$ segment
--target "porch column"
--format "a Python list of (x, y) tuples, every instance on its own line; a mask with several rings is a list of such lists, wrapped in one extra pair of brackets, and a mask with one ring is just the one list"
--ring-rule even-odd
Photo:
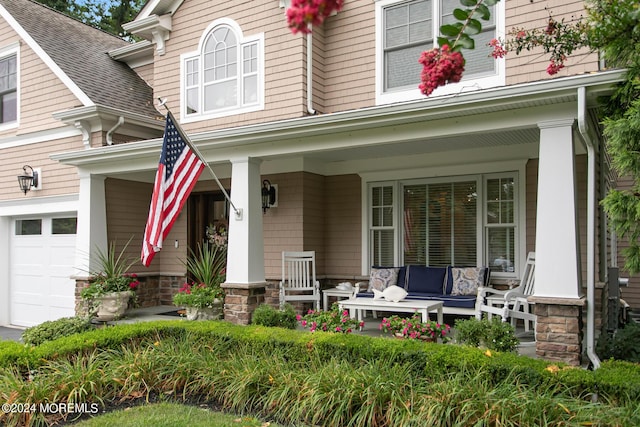
[(535, 252), (536, 256), (535, 285), (534, 295), (528, 298), (530, 302), (535, 303), (534, 312), (537, 317), (536, 332), (536, 355), (549, 360), (563, 361), (573, 365), (579, 365), (581, 361), (582, 343), (582, 323), (581, 308), (584, 302), (580, 297), (581, 271), (575, 169), (575, 157), (573, 135), (573, 118), (539, 123), (540, 133)]
[(94, 175), (80, 168), (79, 172), (79, 194), (77, 224), (75, 266), (77, 270), (76, 275), (76, 290), (75, 295), (77, 313), (81, 308), (80, 290), (86, 286), (89, 272), (97, 268), (90, 255), (98, 248), (105, 252), (108, 246), (107, 235), (107, 227), (104, 176)]
[(224, 313), (225, 320), (240, 324), (246, 324), (250, 322), (252, 313), (258, 305), (264, 301), (265, 286), (263, 226), (262, 219), (260, 166), (261, 160), (248, 157), (232, 159), (231, 194), (232, 202), (238, 209), (242, 209), (242, 218), (238, 219), (232, 210), (230, 214), (226, 282), (222, 285), (226, 293)]
[(540, 135), (535, 249), (536, 253), (535, 296), (563, 298), (579, 298), (580, 280), (579, 236), (577, 214), (577, 199), (575, 173), (575, 157), (573, 135), (573, 127), (574, 119), (539, 123)]

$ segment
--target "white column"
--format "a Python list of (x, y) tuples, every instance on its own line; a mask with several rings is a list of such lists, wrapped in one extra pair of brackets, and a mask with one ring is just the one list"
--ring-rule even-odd
[(76, 261), (75, 265), (78, 270), (76, 273), (80, 276), (87, 276), (88, 272), (96, 269), (95, 260), (90, 259), (90, 254), (94, 252), (98, 248), (106, 253), (107, 247), (107, 227), (104, 176), (94, 175), (79, 169), (79, 179), (80, 177), (76, 245)]
[(540, 129), (536, 230), (536, 246), (535, 297), (567, 298), (579, 298), (580, 286), (580, 278), (579, 235), (577, 215), (577, 198), (575, 172), (575, 157), (573, 135), (573, 119), (537, 123)]
[(261, 185), (260, 166), (261, 160), (253, 158), (246, 157), (238, 159), (232, 159), (231, 198), (235, 207), (242, 210), (242, 218), (238, 219), (232, 210), (230, 216), (227, 267), (226, 274), (226, 283), (233, 284), (265, 283), (263, 236), (263, 224), (261, 204)]

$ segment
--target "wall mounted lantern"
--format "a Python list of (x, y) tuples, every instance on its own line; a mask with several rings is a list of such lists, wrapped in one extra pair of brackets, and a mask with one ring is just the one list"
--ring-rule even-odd
[[(24, 174), (17, 176), (21, 191), (23, 191), (25, 195), (33, 187), (38, 187), (38, 172), (34, 170), (30, 165), (23, 166)], [(31, 175), (28, 174), (27, 168), (31, 169)]]
[(263, 213), (266, 213), (267, 209), (274, 205), (276, 200), (276, 191), (275, 187), (271, 185), (270, 181), (265, 179), (262, 183), (262, 188), (261, 192), (262, 200), (262, 205)]

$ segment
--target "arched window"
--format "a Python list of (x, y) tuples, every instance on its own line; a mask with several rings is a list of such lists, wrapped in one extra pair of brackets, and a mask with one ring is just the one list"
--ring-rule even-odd
[(183, 116), (187, 121), (191, 118), (203, 119), (263, 109), (263, 35), (244, 38), (239, 27), (234, 21), (224, 19), (215, 21), (204, 33), (201, 39), (198, 51), (183, 56), (182, 66), (183, 98)]

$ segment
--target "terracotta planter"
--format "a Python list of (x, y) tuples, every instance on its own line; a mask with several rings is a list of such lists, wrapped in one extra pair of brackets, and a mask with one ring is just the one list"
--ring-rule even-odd
[(223, 304), (222, 300), (216, 299), (212, 307), (201, 308), (195, 307), (186, 306), (186, 316), (187, 320), (217, 320), (222, 318), (223, 310)]
[(131, 294), (129, 291), (123, 291), (121, 292), (115, 292), (103, 295), (95, 298), (95, 301), (97, 305), (97, 311), (96, 316), (97, 320), (105, 322), (108, 321), (112, 321), (123, 316), (128, 306), (128, 304)]

